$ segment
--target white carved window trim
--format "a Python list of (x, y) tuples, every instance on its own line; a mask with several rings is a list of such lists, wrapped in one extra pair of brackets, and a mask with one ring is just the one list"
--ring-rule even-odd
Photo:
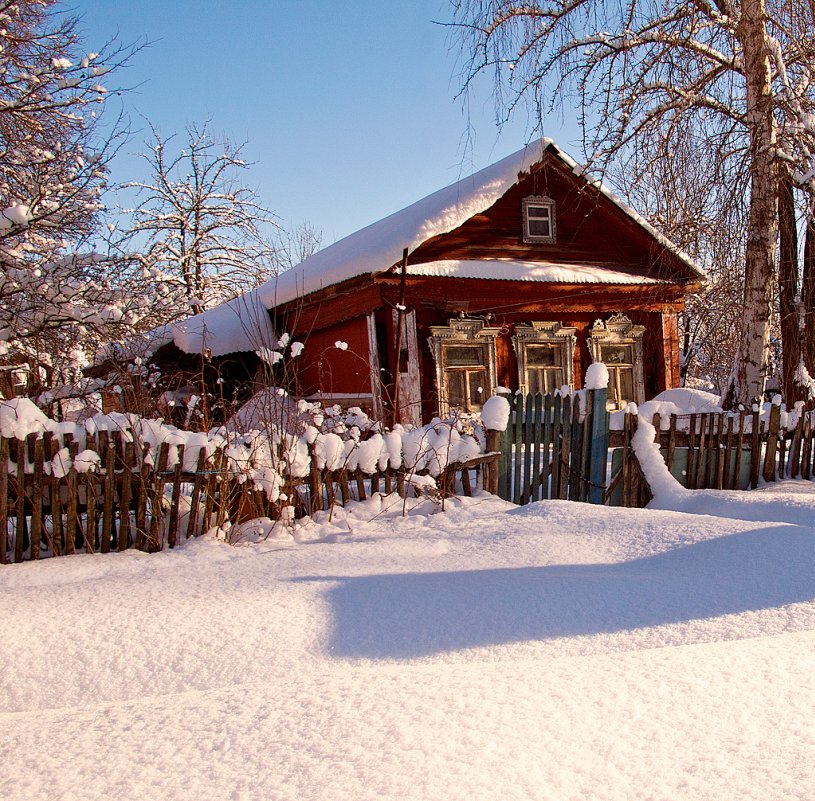
[(605, 321), (597, 319), (592, 327), (589, 338), (589, 346), (593, 362), (602, 361), (602, 346), (607, 345), (622, 345), (631, 347), (632, 357), (632, 371), (634, 398), (619, 398), (618, 391), (620, 384), (620, 369), (613, 364), (607, 364), (609, 375), (608, 409), (622, 409), (631, 400), (638, 404), (644, 403), (643, 349), (642, 342), (645, 326), (635, 325), (625, 314), (617, 313)]
[(483, 366), (486, 372), (486, 384), (481, 395), (481, 403), (485, 402), (491, 395), (497, 384), (496, 357), (496, 339), (500, 332), (500, 328), (487, 326), (484, 320), (474, 319), (450, 319), (447, 326), (431, 326), (428, 341), (436, 365), (436, 385), (438, 392), (439, 412), (442, 417), (455, 410), (470, 412), (475, 411), (481, 406), (468, 408), (450, 407), (446, 375), (447, 369), (445, 365), (445, 348), (460, 346), (481, 346), (486, 357), (486, 362)]
[[(556, 243), (556, 226), (555, 201), (544, 195), (527, 196), (522, 199), (523, 243)], [(530, 211), (548, 211), (549, 230), (548, 234), (533, 233), (530, 229), (530, 220), (544, 220), (545, 216), (530, 215)]]
[(528, 348), (537, 344), (554, 345), (560, 349), (561, 361), (561, 368), (563, 379), (561, 383), (573, 387), (573, 370), (574, 352), (576, 345), (576, 328), (564, 327), (558, 322), (542, 322), (534, 321), (530, 324), (521, 324), (516, 326), (512, 339), (517, 358), (519, 387), (523, 393), (529, 392), (528, 357)]

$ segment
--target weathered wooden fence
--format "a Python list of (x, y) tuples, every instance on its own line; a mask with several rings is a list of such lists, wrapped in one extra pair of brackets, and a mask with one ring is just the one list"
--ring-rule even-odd
[[(498, 495), (519, 505), (548, 497), (632, 507), (643, 507), (652, 497), (631, 444), (640, 418), (635, 414), (622, 414), (622, 427), (612, 431), (601, 390), (588, 390), (584, 398), (585, 408), (580, 410), (578, 396), (546, 395), (508, 397), (512, 409), (509, 426), (501, 440)], [(812, 478), (815, 467), (815, 435), (812, 410), (794, 414), (794, 424), (782, 427), (782, 409), (774, 404), (766, 415), (755, 411), (701, 413), (652, 418), (662, 455), (673, 476), (688, 489), (747, 489), (784, 478)]]
[[(362, 500), (379, 491), (418, 494), (424, 491), (418, 473), (406, 468), (385, 470), (371, 474), (343, 469), (332, 471), (313, 469), (308, 477), (289, 481), (284, 487), (285, 498), (274, 503), (247, 478), (229, 469), (225, 448), (218, 449), (208, 457), (203, 449), (198, 454), (195, 470), (185, 470), (184, 446), (163, 444), (153, 453), (149, 445), (141, 446), (117, 432), (101, 432), (87, 436), (83, 449), (99, 456), (97, 464), (90, 470), (77, 470), (78, 443), (70, 435), (30, 434), (25, 440), (0, 438), (0, 564), (80, 552), (105, 552), (135, 548), (151, 552), (175, 546), (182, 537), (196, 536), (227, 521), (238, 522), (257, 517), (280, 518), (291, 506), (297, 516), (329, 509), (353, 499)], [(447, 467), (436, 480), (438, 495), (471, 494), (478, 484), (494, 485), (497, 452)], [(62, 448), (67, 449), (69, 471), (54, 470)]]

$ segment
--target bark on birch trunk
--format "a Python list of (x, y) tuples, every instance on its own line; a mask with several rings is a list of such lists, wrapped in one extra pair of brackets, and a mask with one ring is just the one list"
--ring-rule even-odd
[(746, 253), (741, 340), (736, 355), (731, 384), (724, 401), (730, 407), (740, 403), (748, 405), (757, 397), (762, 397), (765, 388), (771, 312), (775, 274), (775, 251), (777, 239), (777, 179), (775, 167), (776, 132), (773, 112), (766, 26), (766, 10), (763, 0), (744, 0), (737, 35), (742, 45), (747, 93), (746, 121), (750, 136), (751, 199)]

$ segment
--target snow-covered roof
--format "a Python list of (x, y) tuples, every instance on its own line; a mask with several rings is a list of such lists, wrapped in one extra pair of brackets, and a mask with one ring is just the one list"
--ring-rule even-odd
[(610, 269), (596, 264), (568, 264), (492, 259), (494, 260), (441, 260), (409, 266), (409, 275), (482, 279), (507, 280), (552, 283), (581, 284), (651, 284), (666, 283), (661, 280)]
[[(519, 174), (527, 171), (542, 158), (545, 150), (550, 147), (576, 173), (582, 175), (584, 170), (547, 138), (542, 138), (486, 168), (432, 194), (413, 204), (338, 241), (311, 256), (295, 267), (282, 273), (249, 293), (158, 332), (155, 344), (172, 341), (184, 352), (197, 353), (209, 350), (213, 356), (242, 351), (252, 351), (275, 340), (266, 310), (354, 277), (387, 270), (400, 261), (404, 247), (411, 251), (432, 237), (452, 231), (473, 216), (489, 208), (517, 182)], [(602, 281), (590, 271), (603, 268), (586, 266), (544, 265), (521, 262), (489, 262), (501, 268), (503, 275), (494, 274), (488, 277), (532, 281), (562, 281), (586, 283), (644, 283), (648, 280), (608, 270), (603, 271), (609, 280)], [(703, 273), (691, 260), (605, 187), (596, 182), (597, 188), (685, 263), (693, 273), (702, 277)], [(426, 274), (455, 274), (459, 277), (485, 277), (483, 271), (476, 276), (478, 262), (434, 262), (435, 268), (430, 265), (411, 265), (411, 273), (434, 269), (449, 271)]]

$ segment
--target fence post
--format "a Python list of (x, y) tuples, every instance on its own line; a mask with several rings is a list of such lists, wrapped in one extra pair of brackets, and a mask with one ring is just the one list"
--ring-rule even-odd
[(497, 493), (503, 500), (511, 500), (511, 471), (513, 416), (515, 404), (512, 394), (507, 391), (496, 393), (506, 399), (510, 406), (510, 412), (507, 426), (500, 436), (498, 449), (501, 454), (500, 460), (496, 468), (498, 473), (497, 478)]
[(588, 503), (603, 504), (604, 500), (606, 477), (606, 467), (609, 437), (609, 415), (606, 408), (607, 398), (607, 388), (598, 388), (589, 391), (592, 397), (590, 428), (587, 427), (587, 434), (590, 438), (589, 457), (589, 482)]

